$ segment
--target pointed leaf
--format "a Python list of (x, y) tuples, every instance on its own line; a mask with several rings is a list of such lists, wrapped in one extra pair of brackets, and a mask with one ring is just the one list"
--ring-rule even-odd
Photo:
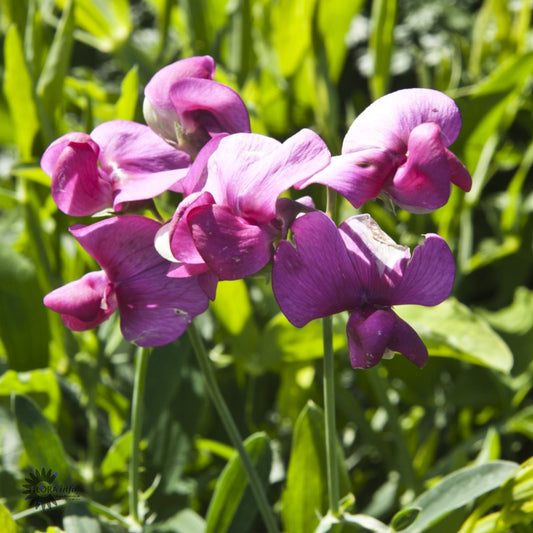
[(427, 530), (431, 525), (436, 523), (452, 511), (458, 509), (482, 495), (487, 493), (501, 486), (517, 469), (519, 465), (509, 461), (496, 461), (462, 469), (447, 476), (420, 496), (413, 502), (412, 507), (419, 507), (421, 511), (414, 523), (406, 529), (402, 530), (402, 533), (419, 533)]
[[(284, 529), (293, 533), (307, 533), (314, 530), (319, 524), (319, 515), (325, 515), (328, 508), (328, 501), (324, 414), (314, 403), (308, 402), (295, 423), (291, 456), (287, 474), (287, 481), (285, 490), (282, 496), (282, 517)], [(344, 496), (348, 492), (349, 482), (341, 447), (339, 445), (337, 454), (338, 460), (340, 487), (340, 497)]]
[[(206, 533), (224, 533), (228, 531), (243, 532), (247, 531), (254, 519), (258, 510), (239, 456), (235, 453), (218, 479), (213, 497), (211, 501), (207, 516)], [(267, 488), (272, 458), (269, 438), (263, 433), (255, 433), (243, 443), (264, 486)]]
[(31, 465), (38, 469), (50, 469), (57, 474), (57, 478), (63, 483), (68, 479), (69, 470), (65, 453), (60, 439), (53, 426), (44, 416), (35, 403), (26, 396), (14, 393), (11, 404), (19, 433)]

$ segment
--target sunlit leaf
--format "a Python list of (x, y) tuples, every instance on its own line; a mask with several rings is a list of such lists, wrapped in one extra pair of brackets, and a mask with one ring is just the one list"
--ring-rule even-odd
[(496, 461), (480, 465), (464, 468), (447, 476), (416, 499), (411, 506), (422, 509), (414, 523), (406, 529), (402, 530), (403, 533), (421, 533), (444, 517), (452, 511), (461, 507), (481, 496), (497, 488), (505, 482), (518, 467), (516, 463), (508, 461)]
[(450, 298), (438, 306), (433, 307), (411, 306), (399, 306), (394, 310), (417, 331), (426, 345), (431, 356), (450, 357), (491, 368), (503, 372), (509, 372), (513, 364), (513, 356), (507, 345), (492, 329), (485, 320), (454, 299)]

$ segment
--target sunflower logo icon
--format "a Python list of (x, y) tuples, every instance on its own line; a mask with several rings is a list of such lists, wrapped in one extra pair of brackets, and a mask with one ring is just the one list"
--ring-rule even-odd
[(57, 503), (55, 498), (56, 488), (54, 484), (58, 473), (53, 473), (51, 469), (42, 468), (40, 471), (36, 469), (25, 478), (26, 484), (23, 486), (24, 490), (23, 492), (26, 496), (25, 500), (29, 501), (29, 505), (37, 508), (42, 505), (42, 509), (50, 508)]

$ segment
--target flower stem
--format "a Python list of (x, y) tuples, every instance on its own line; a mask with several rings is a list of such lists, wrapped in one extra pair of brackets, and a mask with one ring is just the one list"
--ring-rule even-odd
[(215, 375), (202, 339), (193, 322), (188, 328), (190, 339), (207, 386), (208, 391), (221, 419), (227, 433), (240, 458), (261, 514), (269, 533), (278, 533), (279, 531), (275, 517), (269, 504), (258, 475), (248, 454), (242, 442), (241, 436), (218, 386)]
[(129, 468), (129, 505), (130, 515), (136, 523), (139, 523), (141, 514), (139, 506), (139, 477), (140, 455), (140, 446), (143, 411), (143, 400), (145, 387), (148, 358), (151, 350), (146, 348), (139, 347), (136, 352), (135, 357), (135, 368), (131, 415), (131, 427), (132, 435), (131, 454)]
[(324, 355), (323, 390), (324, 398), (326, 452), (327, 480), (330, 512), (334, 515), (338, 514), (340, 493), (339, 486), (337, 448), (336, 426), (335, 403), (334, 358), (332, 323), (332, 317), (329, 316), (322, 319)]

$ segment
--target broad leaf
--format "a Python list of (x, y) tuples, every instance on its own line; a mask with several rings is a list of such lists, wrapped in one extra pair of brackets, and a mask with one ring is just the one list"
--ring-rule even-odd
[(433, 307), (411, 306), (400, 306), (395, 309), (399, 316), (408, 322), (420, 335), (432, 356), (450, 357), (491, 368), (503, 372), (509, 372), (513, 364), (513, 356), (507, 345), (482, 318), (454, 299), (450, 298), (438, 306)]

